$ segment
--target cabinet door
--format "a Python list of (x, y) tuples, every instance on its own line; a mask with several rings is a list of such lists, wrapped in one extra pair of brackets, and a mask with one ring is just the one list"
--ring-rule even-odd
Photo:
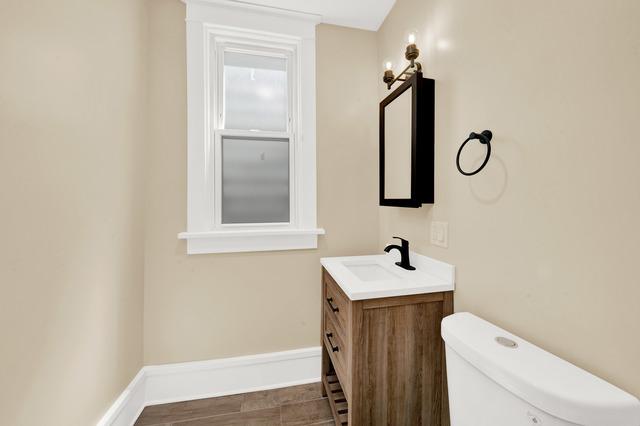
[(379, 425), (443, 425), (443, 419), (444, 361), (442, 340), (440, 334), (440, 324), (444, 314), (444, 298), (442, 293), (365, 301), (354, 305), (354, 341), (358, 342), (354, 349), (353, 394), (352, 412), (354, 424)]

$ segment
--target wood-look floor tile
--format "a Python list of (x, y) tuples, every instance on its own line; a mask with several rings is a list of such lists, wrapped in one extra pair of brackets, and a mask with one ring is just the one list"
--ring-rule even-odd
[(266, 409), (242, 412), (203, 418), (181, 422), (173, 423), (172, 426), (231, 426), (235, 425), (248, 426), (280, 426), (281, 422), (280, 407), (276, 407)]
[(296, 426), (309, 425), (332, 419), (332, 415), (328, 400), (327, 398), (323, 398), (314, 400), (291, 404), (281, 405), (282, 426)]
[(240, 411), (247, 411), (277, 407), (286, 404), (311, 400), (322, 398), (321, 391), (321, 383), (314, 383), (284, 388), (256, 392), (245, 394)]
[(196, 400), (167, 404), (157, 405), (146, 407), (136, 422), (134, 426), (143, 426), (158, 425), (166, 423), (199, 418), (216, 415), (240, 412), (241, 404), (243, 400), (243, 395), (232, 395), (228, 396)]

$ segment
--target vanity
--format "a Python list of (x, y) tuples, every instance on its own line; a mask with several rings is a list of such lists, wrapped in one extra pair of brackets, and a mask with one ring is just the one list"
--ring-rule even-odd
[(394, 264), (401, 258), (395, 252), (383, 255), (322, 258), (322, 375), (323, 393), (328, 397), (336, 425), (419, 425), (432, 426), (449, 424), (444, 347), (440, 332), (441, 319), (453, 313), (454, 266), (414, 253), (409, 257), (416, 270), (410, 272)]

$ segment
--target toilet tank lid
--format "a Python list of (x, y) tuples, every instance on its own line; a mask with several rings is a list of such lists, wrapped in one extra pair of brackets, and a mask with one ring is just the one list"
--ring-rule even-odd
[[(640, 426), (640, 401), (635, 397), (601, 379), (546, 351), (470, 313), (463, 312), (451, 315), (443, 319), (441, 328), (442, 336), (448, 346), (476, 368), (500, 385), (537, 408), (566, 421), (588, 426)], [(502, 345), (496, 341), (496, 337), (504, 337), (518, 343), (515, 348)]]

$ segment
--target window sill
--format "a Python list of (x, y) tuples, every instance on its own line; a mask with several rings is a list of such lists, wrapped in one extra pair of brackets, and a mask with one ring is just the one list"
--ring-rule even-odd
[(317, 235), (325, 235), (325, 230), (320, 228), (315, 229), (246, 230), (226, 231), (192, 232), (183, 232), (178, 234), (178, 239), (187, 240), (187, 254), (222, 253), (289, 250), (304, 249), (317, 249)]

